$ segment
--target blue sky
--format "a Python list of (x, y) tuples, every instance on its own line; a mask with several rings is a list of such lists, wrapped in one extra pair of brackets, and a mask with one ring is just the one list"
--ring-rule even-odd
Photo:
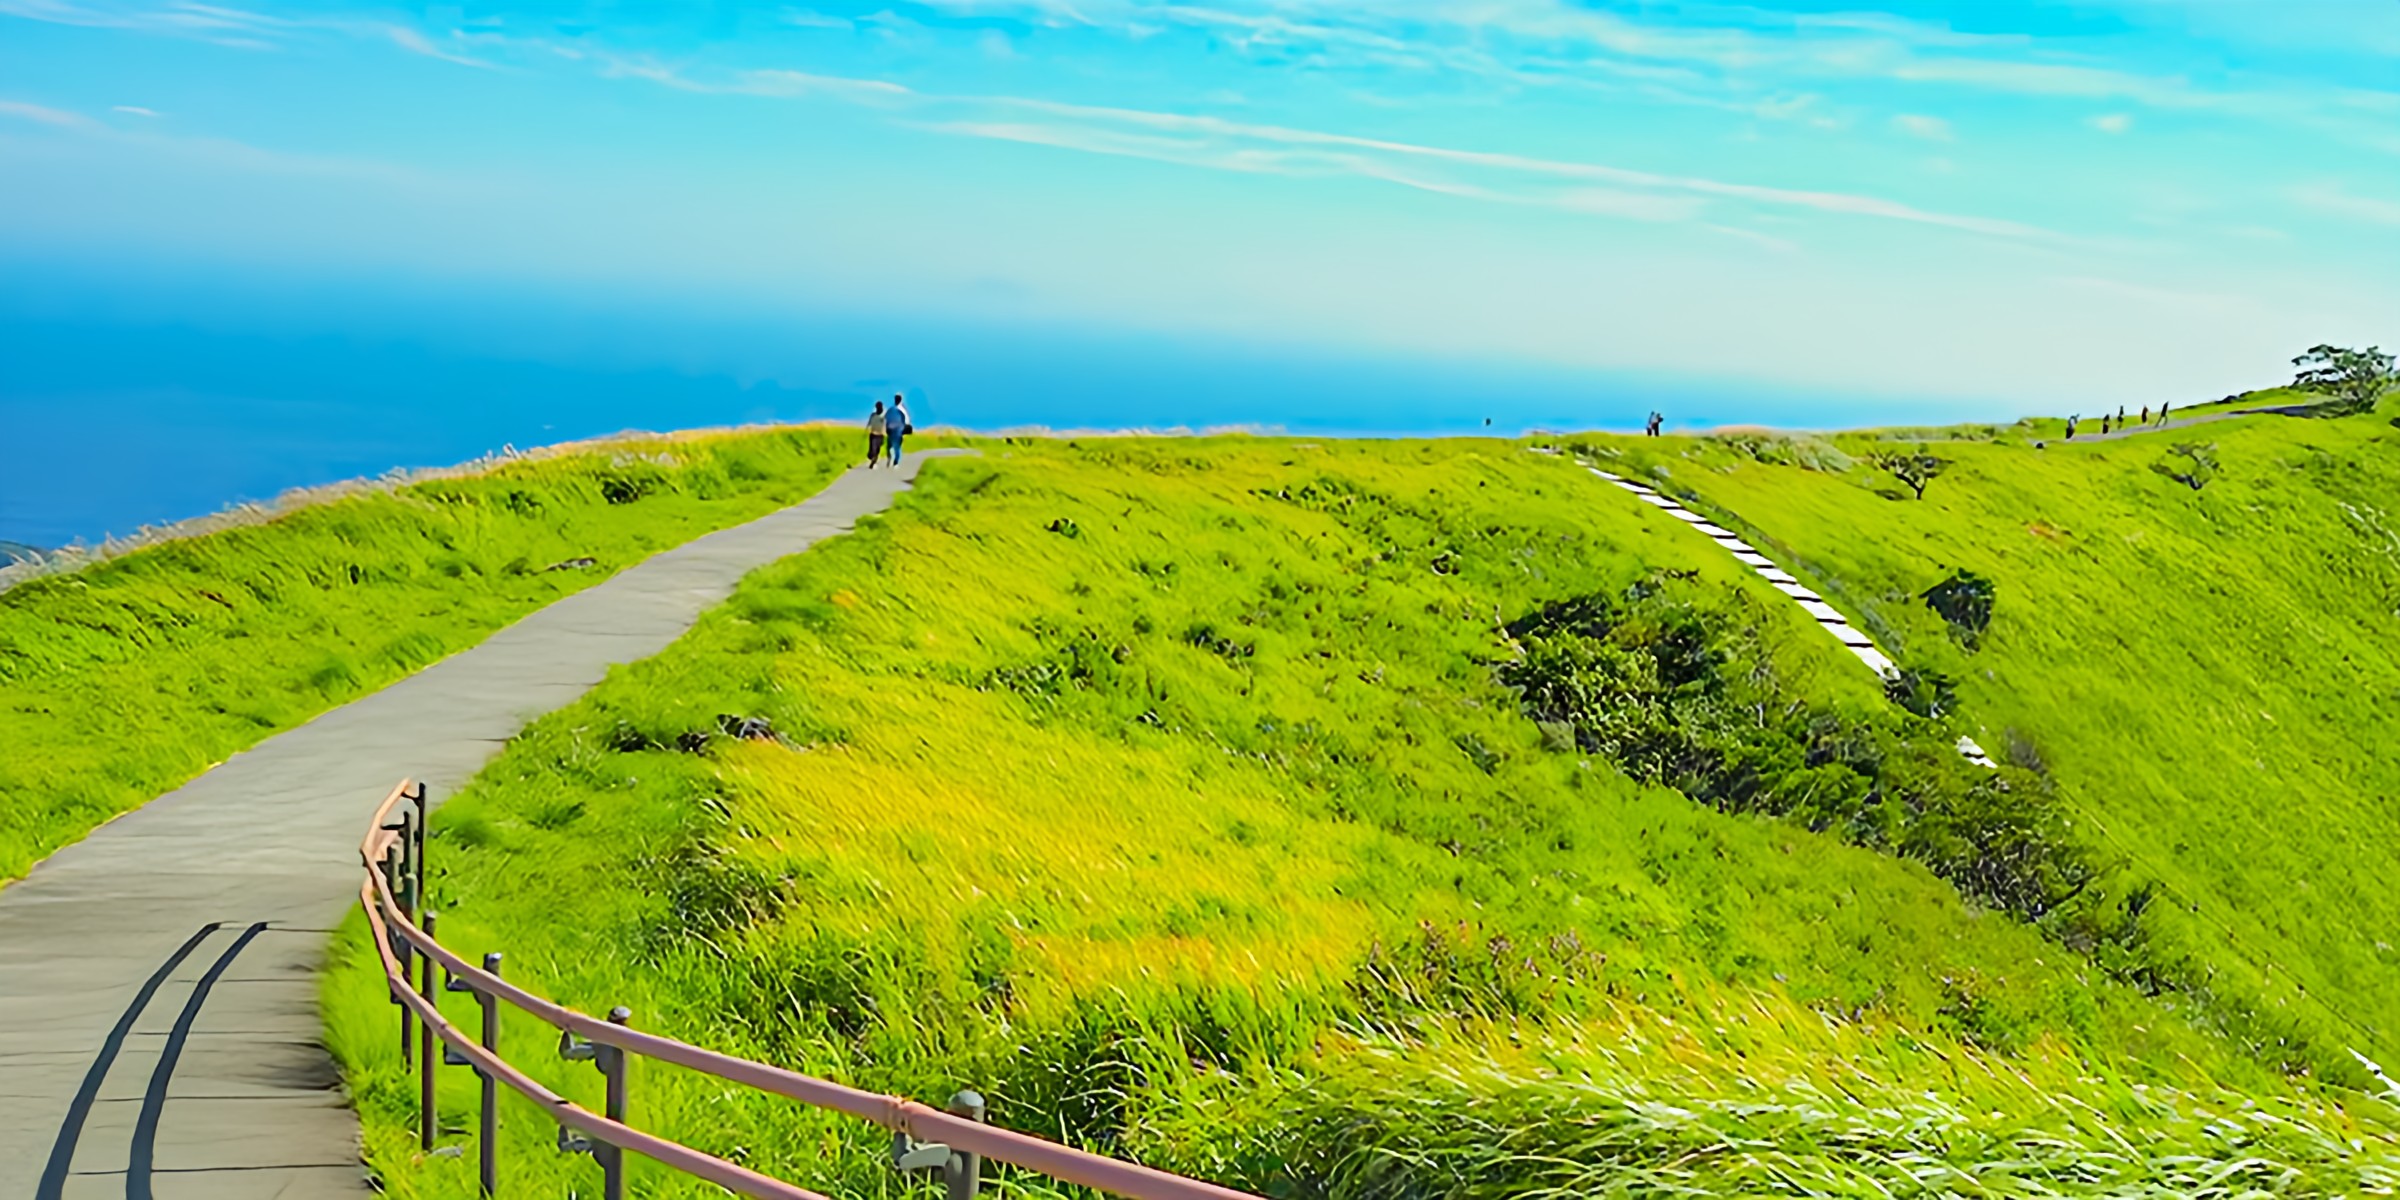
[(95, 271), (164, 264), (231, 282), (308, 277), (388, 278), (468, 296), (495, 288), (741, 314), (873, 314), (896, 320), (1165, 334), (1261, 348), (1687, 376), (1808, 392), (1913, 398), (1929, 417), (2193, 399), (2278, 379), (2291, 355), (2315, 341), (2400, 342), (2400, 0), (1998, 0), (1720, 5), (1499, 0), (1191, 0), (983, 0), (850, 4), (482, 4), (388, 8), (103, 0), (0, 0), (0, 257)]

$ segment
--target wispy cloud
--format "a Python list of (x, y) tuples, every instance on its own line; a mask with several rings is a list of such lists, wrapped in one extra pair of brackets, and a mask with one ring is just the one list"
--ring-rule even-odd
[(1349, 66), (1459, 72), (1512, 86), (1617, 86), (1651, 72), (1655, 98), (1722, 107), (1749, 105), (1762, 90), (1806, 91), (1819, 84), (1911, 84), (2032, 97), (2113, 101), (2153, 109), (2294, 122), (2364, 143), (2376, 133), (2351, 118), (2400, 109), (2400, 91), (2333, 87), (2312, 78), (2251, 77), (2240, 86), (2205, 86), (2185, 71), (2109, 60), (2103, 47), (2069, 50), (2024, 34), (1964, 33), (1943, 24), (1878, 13), (1790, 14), (1740, 7), (1644, 10), (1638, 17), (1560, 0), (1398, 0), (1370, 5), (1341, 0), (1245, 0), (1151, 5), (1112, 0), (921, 0), (935, 11), (1150, 35), (1161, 27), (1206, 32), (1237, 52), (1336, 68)]
[(1954, 132), (1949, 122), (1941, 118), (1917, 114), (1900, 114), (1891, 119), (1895, 128), (1910, 135), (1932, 141), (1947, 142), (1954, 140)]
[(81, 114), (27, 102), (0, 100), (0, 116), (56, 128), (88, 133), (102, 131), (106, 128), (98, 122)]
[(2400, 227), (2400, 201), (2354, 194), (2335, 183), (2319, 183), (2292, 188), (2289, 195), (2294, 202), (2309, 210), (2378, 225)]
[(1348, 175), (1459, 197), (1650, 221), (1694, 220), (1711, 204), (1867, 218), (2015, 240), (2059, 243), (2071, 240), (2056, 232), (2009, 220), (1934, 211), (1867, 194), (1785, 188), (1631, 169), (1599, 163), (1436, 146), (1202, 116), (1062, 103), (1025, 97), (937, 97), (908, 93), (928, 105), (964, 105), (1036, 115), (1040, 118), (930, 120), (923, 127), (945, 133), (1178, 163), (1221, 170), (1292, 175)]
[(807, 9), (791, 9), (784, 12), (781, 17), (782, 23), (794, 27), (839, 30), (850, 30), (856, 27), (850, 19)]
[(2110, 113), (2091, 118), (2088, 123), (2093, 128), (2101, 132), (2113, 135), (2121, 135), (2130, 131), (2135, 123), (2129, 114), (2121, 113)]
[(694, 92), (784, 98), (823, 98), (903, 112), (912, 126), (942, 134), (1173, 163), (1219, 171), (1304, 177), (1352, 177), (1465, 199), (1643, 221), (1697, 221), (1711, 206), (1804, 212), (1885, 221), (2004, 239), (2059, 244), (2076, 240), (2055, 231), (2005, 219), (1932, 210), (1869, 194), (1781, 187), (1640, 170), (1601, 163), (1430, 145), (1202, 115), (1072, 103), (1015, 95), (951, 95), (921, 92), (890, 81), (785, 70), (739, 70), (702, 73), (644, 60), (610, 59), (602, 67), (607, 74)]
[(28, 102), (0, 99), (0, 119), (36, 124), (91, 140), (241, 171), (346, 180), (430, 192), (461, 191), (461, 181), (402, 165), (364, 158), (282, 151), (222, 137), (181, 135), (117, 127), (76, 112)]
[(380, 32), (394, 44), (409, 52), (458, 65), (481, 69), (493, 69), (495, 64), (446, 50), (436, 45), (420, 32), (407, 26), (386, 24), (379, 27)]
[(117, 105), (112, 107), (112, 111), (124, 114), (148, 118), (158, 118), (161, 114), (156, 111), (146, 107), (130, 105)]
[(415, 25), (319, 13), (292, 16), (190, 0), (169, 0), (165, 3), (81, 2), (74, 0), (0, 0), (0, 15), (59, 24), (115, 29), (196, 40), (238, 49), (274, 51), (315, 36), (382, 41), (407, 52), (462, 66), (489, 69), (495, 64), (447, 49)]

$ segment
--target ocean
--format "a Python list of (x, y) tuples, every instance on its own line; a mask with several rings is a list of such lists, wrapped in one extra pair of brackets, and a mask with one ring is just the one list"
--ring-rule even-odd
[(1048, 324), (816, 312), (761, 316), (657, 299), (611, 302), (450, 286), (322, 281), (307, 287), (238, 287), (203, 277), (91, 277), (10, 265), (0, 277), (0, 540), (53, 548), (207, 513), (293, 488), (620, 431), (861, 417), (876, 396), (906, 391), (919, 426), (1196, 429), (1245, 425), (1319, 436), (1634, 429), (1656, 407), (1676, 430), (1746, 423), (1808, 428), (1966, 418), (1955, 402), (1824, 396), (1758, 384), (1540, 366), (1320, 351)]

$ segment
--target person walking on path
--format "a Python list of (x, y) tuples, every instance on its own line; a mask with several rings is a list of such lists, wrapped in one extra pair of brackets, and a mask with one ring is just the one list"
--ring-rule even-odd
[(867, 422), (868, 442), (867, 468), (872, 469), (882, 457), (887, 425), (887, 416), (883, 402), (878, 400)]
[(2171, 406), (2171, 402), (2162, 402), (2159, 412), (2158, 422), (2163, 427), (2167, 420), (2168, 411)]
[(913, 430), (902, 396), (896, 394), (889, 408), (885, 413), (886, 441), (890, 463), (896, 467), (901, 459), (903, 436)]

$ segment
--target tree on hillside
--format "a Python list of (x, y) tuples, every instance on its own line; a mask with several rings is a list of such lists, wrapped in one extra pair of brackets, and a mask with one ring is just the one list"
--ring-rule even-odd
[(2328, 409), (2336, 415), (2347, 415), (2370, 410), (2383, 393), (2400, 382), (2395, 373), (2395, 359), (2373, 345), (2362, 351), (2320, 344), (2292, 361), (2300, 369), (2293, 386), (2332, 397)]
[(2177, 443), (2170, 447), (2168, 457), (2155, 464), (2153, 469), (2198, 491), (2216, 477), (2218, 467), (2215, 443)]
[(1920, 595), (1927, 605), (1944, 618), (1956, 639), (1969, 649), (1975, 649), (1990, 624), (1997, 590), (1991, 580), (1961, 568)]
[(1885, 688), (1888, 699), (1920, 717), (1940, 719), (1955, 709), (1957, 701), (1955, 681), (1941, 672), (1922, 668), (1900, 668), (1886, 677)]
[(1951, 464), (1921, 449), (1909, 452), (1883, 455), (1875, 459), (1876, 464), (1910, 487), (1918, 499), (1922, 500), (1927, 485)]

